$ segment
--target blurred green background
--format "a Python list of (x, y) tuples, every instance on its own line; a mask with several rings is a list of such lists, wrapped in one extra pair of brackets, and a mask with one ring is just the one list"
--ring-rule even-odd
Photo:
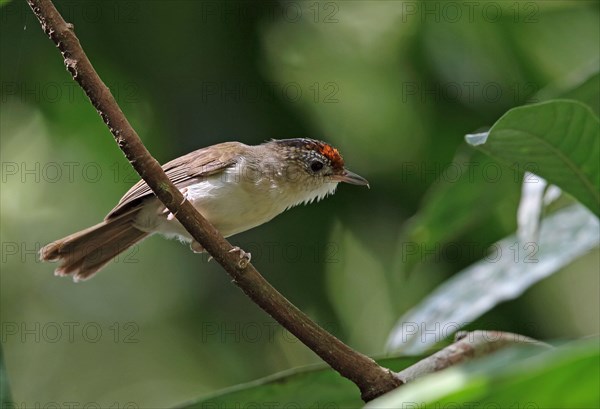
[[(561, 95), (585, 82), (594, 92), (569, 94), (599, 111), (598, 72), (600, 43), (599, 7), (596, 1), (474, 2), (327, 1), (323, 2), (113, 1), (55, 1), (66, 20), (73, 23), (84, 50), (153, 155), (162, 163), (197, 148), (232, 139), (253, 145), (272, 138), (309, 137), (326, 140), (341, 149), (349, 168), (370, 180), (371, 190), (341, 185), (334, 198), (286, 212), (268, 224), (232, 238), (233, 243), (252, 253), (254, 264), (276, 288), (328, 330), (366, 354), (381, 355), (395, 321), (445, 279), (482, 257), (489, 245), (515, 231), (520, 185), (514, 169), (501, 168), (502, 178), (482, 173), (489, 160), (463, 145), (463, 134), (486, 129), (509, 108)], [(163, 407), (289, 368), (320, 361), (254, 305), (231, 283), (219, 266), (176, 242), (153, 236), (112, 263), (91, 281), (79, 284), (52, 276), (53, 265), (39, 263), (35, 252), (46, 243), (99, 222), (137, 178), (97, 114), (64, 67), (59, 54), (23, 1), (2, 2), (0, 34), (2, 205), (1, 222), (1, 301), (2, 345), (14, 401), (29, 406), (51, 402), (96, 402), (102, 406)], [(597, 249), (514, 300), (498, 306), (468, 327), (513, 331), (541, 339), (568, 339), (599, 333), (598, 264)], [(445, 190), (460, 189), (465, 205), (454, 207), (436, 199)], [(459, 177), (470, 169), (475, 176), (458, 186)], [(427, 212), (437, 207), (442, 217), (429, 217)], [(452, 172), (443, 172), (454, 161)]]

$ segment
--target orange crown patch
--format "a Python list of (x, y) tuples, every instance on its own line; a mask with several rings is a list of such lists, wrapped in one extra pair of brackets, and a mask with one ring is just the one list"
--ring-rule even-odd
[(339, 169), (344, 167), (344, 162), (342, 157), (337, 149), (327, 144), (323, 143), (319, 145), (318, 151), (324, 156), (331, 162), (333, 168)]

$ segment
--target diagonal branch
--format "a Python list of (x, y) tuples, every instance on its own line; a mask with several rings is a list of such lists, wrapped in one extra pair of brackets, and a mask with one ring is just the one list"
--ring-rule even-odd
[(181, 193), (170, 181), (159, 164), (150, 154), (126, 118), (109, 90), (99, 77), (82, 48), (71, 24), (66, 23), (50, 0), (26, 0), (40, 22), (43, 29), (61, 52), (67, 69), (84, 91), (113, 135), (119, 146), (133, 167), (158, 198), (187, 230), (227, 272), (245, 294), (333, 368), (358, 386), (363, 400), (368, 401), (404, 383), (393, 372), (376, 364), (372, 359), (352, 349), (320, 327), (271, 286), (251, 264), (241, 261), (237, 255), (230, 252), (232, 245), (186, 201)]

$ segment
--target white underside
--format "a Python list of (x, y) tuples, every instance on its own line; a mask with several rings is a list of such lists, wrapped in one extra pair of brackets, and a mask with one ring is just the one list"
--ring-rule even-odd
[[(199, 212), (226, 237), (245, 231), (269, 221), (287, 209), (302, 203), (309, 203), (315, 200), (320, 200), (335, 191), (338, 183), (324, 183), (316, 189), (301, 188), (295, 189), (286, 189), (271, 180), (264, 179), (249, 181), (241, 181), (231, 172), (225, 172), (205, 179), (196, 184), (189, 186), (185, 195)], [(190, 242), (191, 237), (179, 222), (172, 217), (168, 217), (169, 213), (157, 199), (153, 198), (146, 201), (136, 220), (136, 227), (143, 231), (151, 233), (160, 233), (168, 237), (176, 237), (183, 241)]]

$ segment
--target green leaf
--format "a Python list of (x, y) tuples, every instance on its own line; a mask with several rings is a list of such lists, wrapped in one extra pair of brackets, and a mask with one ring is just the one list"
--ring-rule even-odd
[(598, 68), (598, 61), (596, 61), (593, 67), (576, 71), (567, 77), (560, 78), (542, 89), (535, 95), (531, 98), (531, 102), (537, 102), (548, 101), (554, 99), (566, 99), (579, 101), (590, 107), (596, 115), (600, 115), (600, 72)]
[(521, 243), (515, 234), (495, 244), (490, 255), (447, 280), (419, 304), (402, 317), (390, 335), (388, 347), (406, 354), (420, 353), (505, 300), (515, 298), (536, 282), (556, 272), (573, 260), (597, 246), (600, 241), (600, 227), (597, 218), (579, 203), (557, 212), (543, 220), (538, 242)]
[(583, 80), (579, 84), (564, 92), (561, 98), (577, 100), (589, 106), (593, 110), (596, 115), (600, 115), (600, 72), (596, 71), (596, 72)]
[[(499, 208), (511, 208), (517, 206), (519, 188), (513, 172), (506, 172), (504, 168), (488, 156), (480, 152), (461, 148), (450, 165), (442, 172), (423, 198), (423, 203), (419, 211), (404, 227), (397, 244), (396, 271), (403, 270), (410, 272), (420, 263), (427, 261), (423, 249), (435, 249), (438, 254), (429, 253), (432, 259), (439, 259), (439, 253), (444, 245), (454, 241), (479, 225), (489, 225), (492, 218), (497, 217), (496, 213)], [(483, 244), (482, 251), (495, 240), (491, 239), (489, 243)], [(512, 230), (507, 228), (505, 235)]]
[(600, 350), (597, 339), (576, 342), (533, 355), (531, 349), (513, 348), (500, 352), (484, 359), (448, 369), (419, 379), (370, 402), (365, 408), (384, 408), (475, 407), (512, 408), (585, 408), (599, 407), (598, 385), (600, 381), (598, 368), (600, 364)]
[[(327, 366), (321, 364), (308, 367), (290, 370), (248, 383), (232, 387), (195, 401), (180, 406), (180, 408), (216, 408), (221, 409), (232, 408), (255, 407), (321, 408), (326, 409), (357, 408), (363, 405), (358, 388), (349, 381)], [(378, 360), (379, 364), (396, 372), (417, 362), (420, 358), (403, 358), (389, 358)]]
[(564, 100), (556, 100), (512, 109), (499, 119), (487, 134), (467, 135), (465, 140), (489, 155), (522, 173), (529, 171), (538, 175), (572, 195), (596, 214), (600, 216), (600, 121), (589, 108), (579, 102)]

